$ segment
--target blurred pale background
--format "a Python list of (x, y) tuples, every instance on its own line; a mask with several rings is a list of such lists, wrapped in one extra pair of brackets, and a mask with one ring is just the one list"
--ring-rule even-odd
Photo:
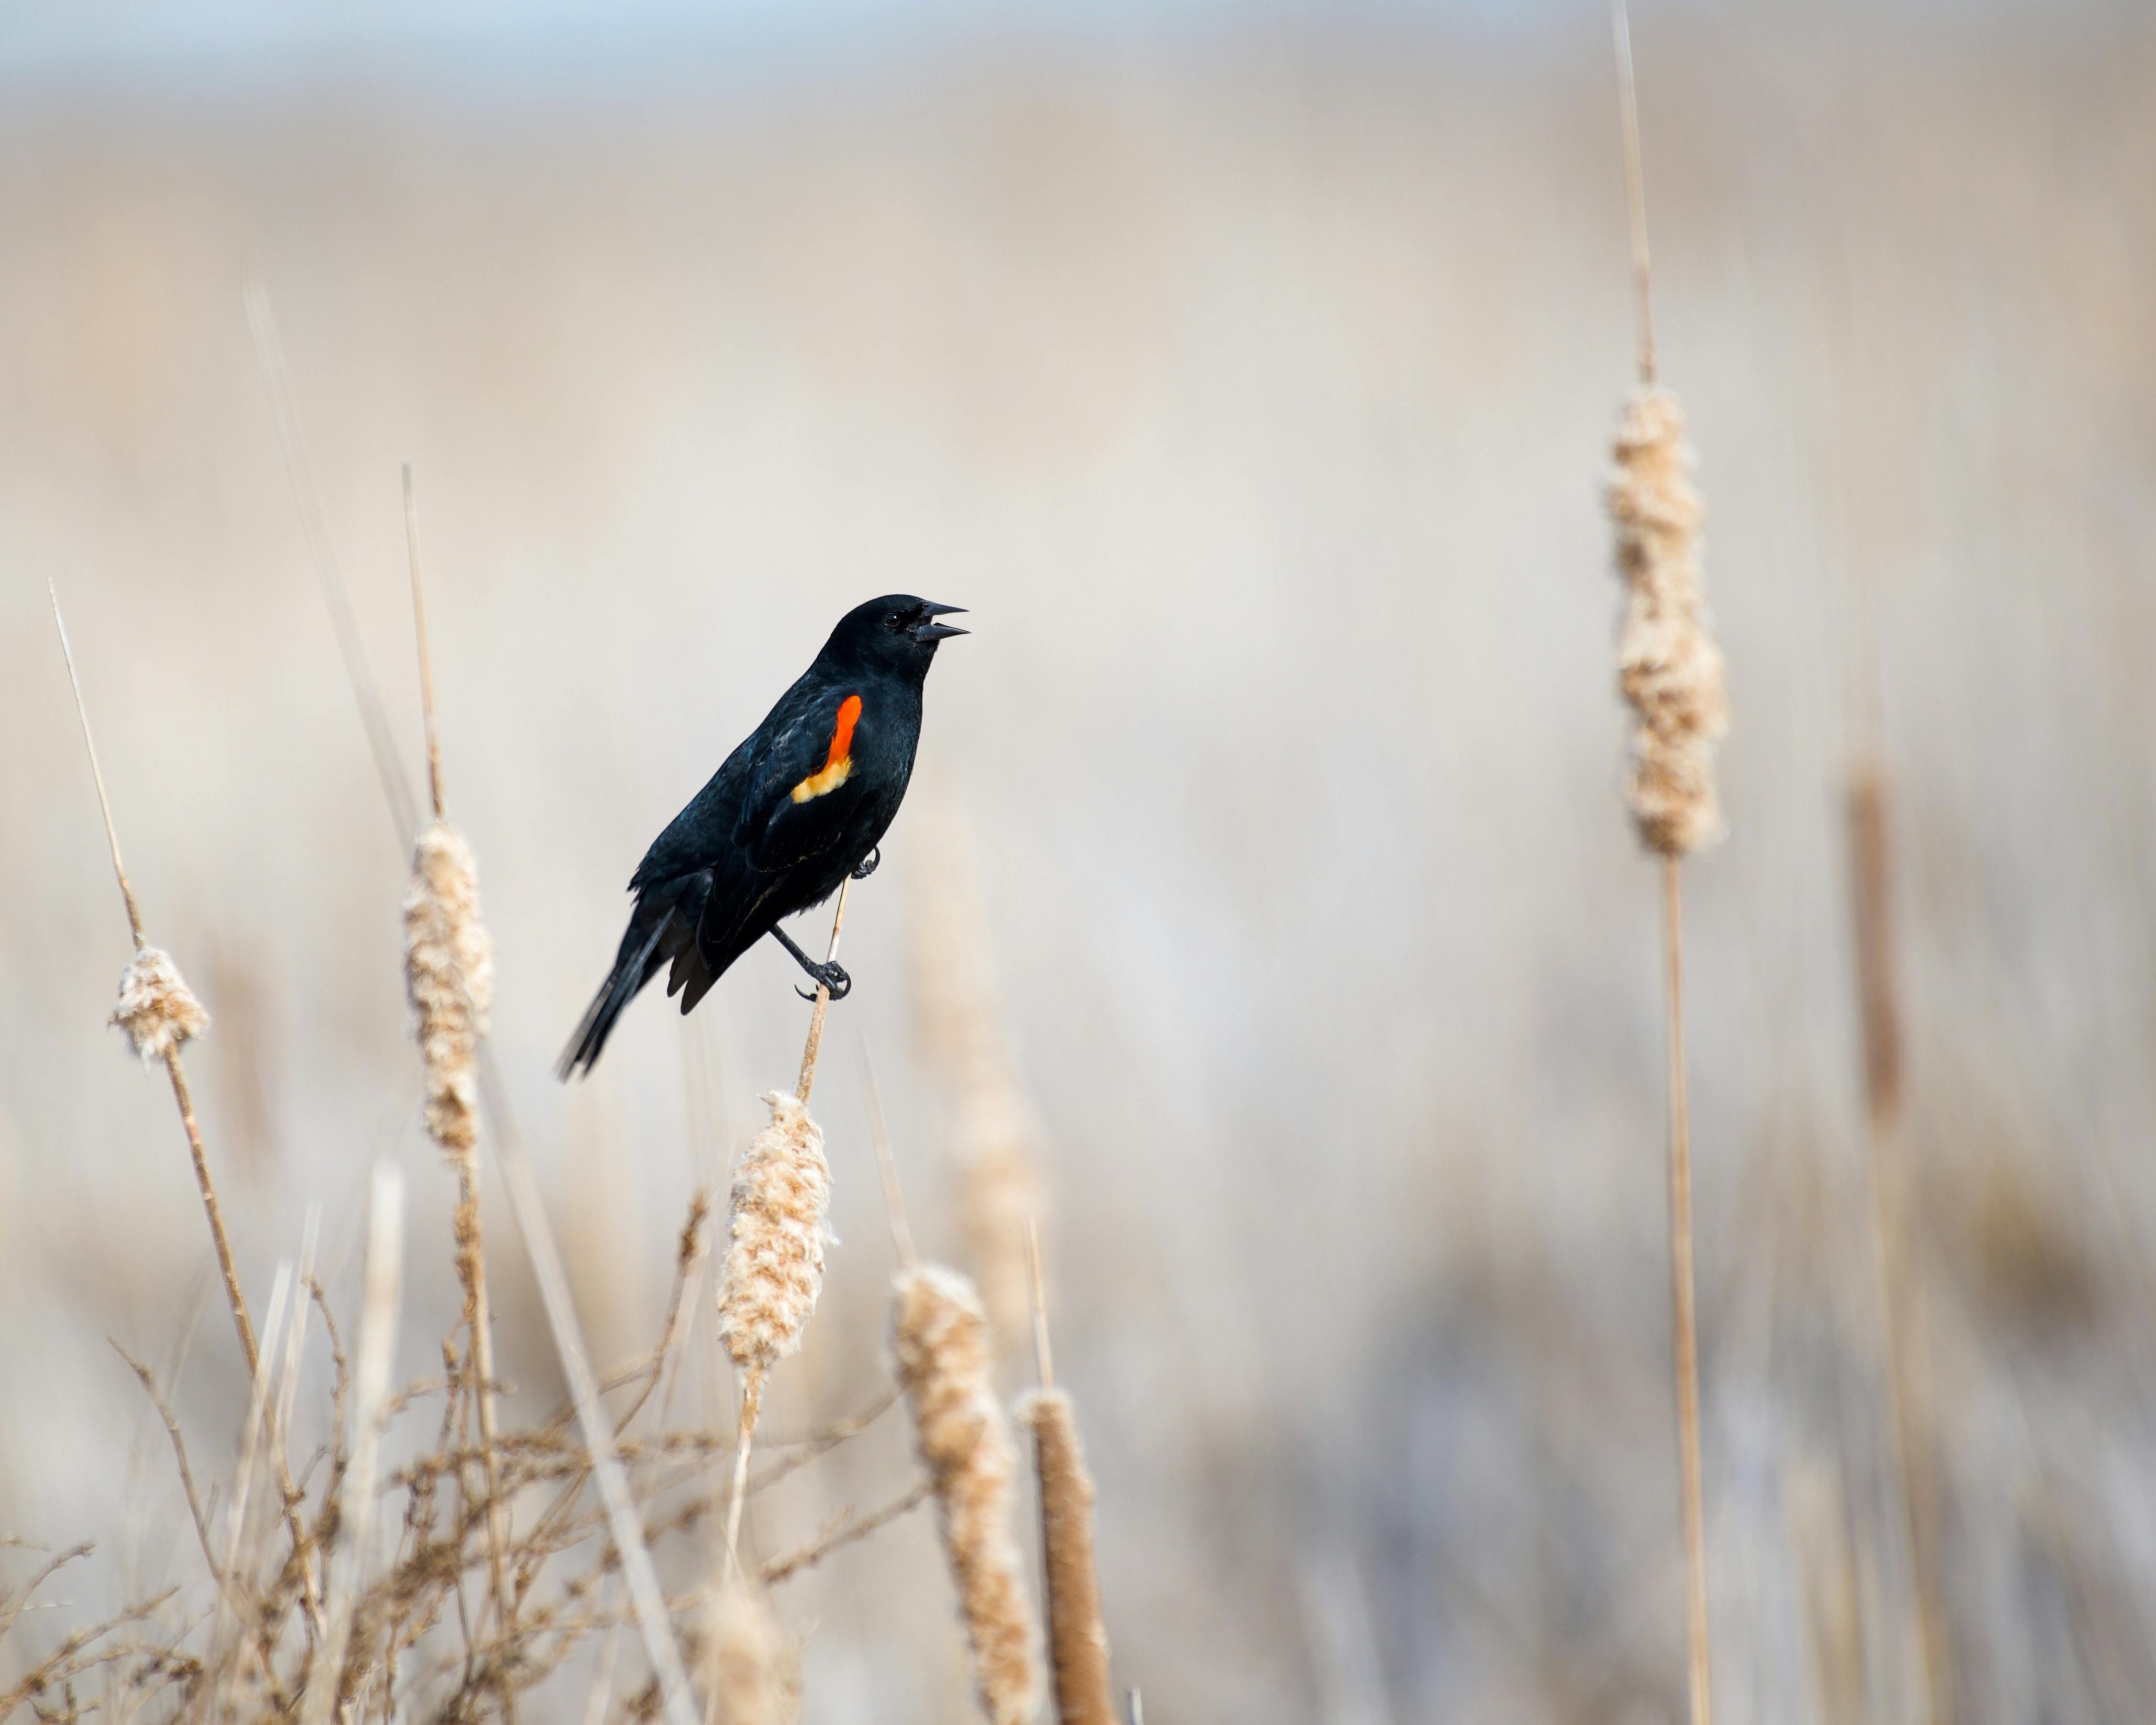
[[(807, 660), (837, 613), (906, 588), (973, 608), (930, 684), (925, 782), (854, 899), (855, 992), (819, 1092), (838, 1185), (827, 1302), (773, 1417), (798, 1426), (870, 1400), (889, 1266), (855, 1030), (878, 1064), (916, 1229), (954, 1250), (947, 1114), (916, 1057), (907, 939), (937, 808), (963, 808), (1009, 1029), (1048, 1141), (1050, 1295), (1100, 1481), (1103, 1580), (1119, 1673), (1159, 1721), (1626, 1721), (1676, 1717), (1681, 1623), (1667, 1359), (1655, 881), (1621, 800), (1599, 482), (1631, 362), (1624, 212), (1607, 18), (1598, 6), (552, 10), (480, 7), (306, 24), (249, 7), (0, 13), (0, 1532), (55, 1546), (97, 1538), (73, 1598), (187, 1571), (176, 1487), (152, 1417), (108, 1337), (162, 1357), (208, 1287), (203, 1228), (162, 1084), (100, 1027), (127, 950), (44, 584), (69, 611), (121, 833), (153, 939), (169, 947), (218, 1021), (192, 1059), (250, 1291), (318, 1201), (333, 1296), (356, 1282), (360, 1194), (378, 1155), (412, 1179), (414, 1275), (400, 1369), (429, 1370), (453, 1304), (450, 1183), (418, 1122), (398, 949), (405, 855), (385, 816), (306, 550), (242, 307), (258, 280), (274, 301), (332, 538), (408, 759), (418, 757), (398, 465), (414, 464), (425, 539), (452, 812), (480, 856), (501, 982), (495, 1038), (600, 1353), (647, 1345), (689, 1190), (790, 1078), (805, 1015), (775, 947), (753, 955), (686, 1025), (655, 999), (628, 1018), (596, 1079), (577, 1091), (547, 1065), (603, 970), (640, 849)], [(1689, 872), (1707, 1500), (1719, 1699), (1727, 1720), (1916, 1717), (1913, 1611), (1899, 1531), (1866, 1195), (1840, 803), (1876, 637), (1878, 741), (1895, 788), (1910, 1111), (1960, 1703), (1972, 1721), (2145, 1717), (2156, 1697), (2156, 28), (2129, 7), (1645, 8), (1635, 18), (1666, 379), (1684, 395), (1709, 512), (1709, 575), (1736, 730), (1723, 752), (1732, 841)], [(924, 1516), (794, 1584), (808, 1718), (904, 1722), (963, 1717), (960, 1656)], [(906, 1468), (894, 1421), (761, 1507), (767, 1548), (880, 1498)], [(561, 1394), (506, 1214), (494, 1222), (505, 1369), (540, 1408)], [(213, 1304), (180, 1383), (206, 1448), (228, 1443), (239, 1367)]]

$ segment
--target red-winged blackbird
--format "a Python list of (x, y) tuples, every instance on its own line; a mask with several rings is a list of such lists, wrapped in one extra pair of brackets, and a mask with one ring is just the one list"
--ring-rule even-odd
[(941, 639), (968, 632), (933, 619), (963, 608), (893, 594), (858, 606), (839, 622), (814, 661), (650, 847), (629, 883), (637, 901), (611, 973), (585, 1014), (557, 1069), (562, 1079), (593, 1065), (619, 1015), (644, 985), (670, 963), (667, 993), (680, 993), (685, 1015), (735, 960), (766, 933), (774, 936), (834, 999), (847, 993), (851, 981), (837, 964), (816, 963), (778, 927), (780, 920), (825, 901), (849, 875), (863, 879), (876, 867), (878, 843), (901, 805), (913, 766), (922, 717), (923, 684)]

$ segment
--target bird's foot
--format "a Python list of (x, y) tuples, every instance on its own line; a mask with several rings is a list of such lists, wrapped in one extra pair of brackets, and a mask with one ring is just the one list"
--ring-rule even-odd
[(875, 871), (880, 862), (880, 847), (872, 847), (869, 853), (851, 870), (851, 879), (857, 880), (865, 880)]
[[(852, 983), (848, 973), (835, 962), (809, 964), (804, 967), (816, 983), (819, 990), (828, 991), (829, 999), (833, 1001), (842, 999), (850, 993)], [(796, 988), (796, 992), (804, 999), (813, 1001), (815, 998), (814, 993)]]

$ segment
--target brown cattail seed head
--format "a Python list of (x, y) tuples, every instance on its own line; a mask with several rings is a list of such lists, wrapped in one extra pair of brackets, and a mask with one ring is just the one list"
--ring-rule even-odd
[(893, 1341), (898, 1377), (912, 1410), (917, 1447), (934, 1485), (943, 1545), (958, 1589), (980, 1702), (992, 1725), (1026, 1725), (1040, 1692), (1038, 1636), (1021, 1582), (1021, 1561), (1011, 1527), (1018, 1455), (994, 1394), (988, 1321), (978, 1296), (967, 1279), (938, 1266), (902, 1271), (894, 1286)]
[(1040, 1500), (1050, 1650), (1059, 1725), (1116, 1725), (1109, 1659), (1096, 1570), (1093, 1535), (1094, 1484), (1086, 1466), (1071, 1399), (1060, 1390), (1044, 1388), (1022, 1399), (1018, 1414), (1033, 1434)]
[(492, 1000), (493, 947), (480, 918), (475, 858), (465, 840), (448, 822), (438, 819), (421, 832), (415, 848), (411, 887), (405, 902), (407, 984), (426, 1076), (426, 1123), (434, 1142), (459, 1163), (471, 1160), (476, 1143), (478, 1038), (485, 1033)]
[(1728, 726), (1722, 656), (1706, 629), (1697, 547), (1702, 503), (1686, 475), (1692, 459), (1678, 402), (1668, 391), (1647, 386), (1628, 399), (1614, 447), (1615, 464), (1606, 501), (1615, 530), (1617, 567), (1628, 592), (1618, 646), (1619, 687), (1635, 713), (1629, 798), (1643, 842), (1665, 855), (1682, 855), (1717, 840), (1724, 832), (1714, 782), (1713, 749)]
[(760, 1594), (737, 1575), (724, 1583), (712, 1600), (706, 1620), (703, 1651), (706, 1683), (718, 1725), (793, 1725), (799, 1713), (800, 1688), (797, 1651)]
[(135, 1051), (146, 1062), (159, 1060), (208, 1029), (209, 1015), (187, 987), (172, 957), (162, 950), (144, 945), (122, 974), (118, 1003), (108, 1022), (123, 1029), (131, 1038)]
[(776, 1091), (764, 1096), (773, 1117), (737, 1166), (731, 1195), (731, 1242), (717, 1296), (720, 1331), (737, 1368), (766, 1370), (798, 1349), (803, 1329), (814, 1311), (822, 1282), (829, 1177), (819, 1129), (798, 1097)]

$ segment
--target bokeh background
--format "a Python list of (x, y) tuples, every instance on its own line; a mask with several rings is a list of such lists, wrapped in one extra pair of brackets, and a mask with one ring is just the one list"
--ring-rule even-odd
[[(155, 1417), (107, 1337), (182, 1360), (182, 1419), (208, 1454), (231, 1442), (239, 1363), (213, 1301), (197, 1199), (163, 1085), (105, 1029), (126, 932), (46, 606), (48, 578), (66, 605), (125, 848), (153, 938), (173, 951), (218, 1020), (190, 1059), (251, 1292), (321, 1205), (332, 1296), (350, 1301), (367, 1168), (400, 1160), (411, 1182), (413, 1278), (400, 1369), (426, 1371), (453, 1317), (450, 1180), (425, 1142), (401, 993), (404, 840), (388, 819), (280, 455), (242, 295), (259, 281), (275, 307), (330, 535), (410, 764), (417, 718), (398, 465), (414, 465), (429, 571), (450, 812), (471, 837), (500, 949), (496, 1046), (600, 1355), (648, 1346), (689, 1195), (791, 1079), (806, 1013), (775, 948), (753, 954), (686, 1023), (641, 1002), (588, 1085), (564, 1090), (547, 1071), (603, 970), (640, 850), (860, 598), (911, 589), (973, 609), (932, 680), (923, 778), (847, 925), (856, 979), (819, 1091), (838, 1185), (826, 1303), (772, 1420), (795, 1428), (873, 1399), (889, 1268), (860, 1050), (870, 1050), (891, 1118), (916, 1234), (962, 1255), (951, 1105), (920, 1055), (925, 901), (968, 880), (966, 914), (1039, 1127), (1050, 1313), (1099, 1477), (1104, 1589), (1119, 1676), (1159, 1721), (1615, 1721), (1674, 1718), (1682, 1708), (1681, 1597), (1669, 1388), (1656, 883), (1620, 795), (1612, 579), (1599, 495), (1617, 404), (1632, 374), (1626, 240), (1607, 15), (1597, 7), (35, 8), (0, 13), (0, 1535), (100, 1548), (28, 1639), (192, 1574)], [(1687, 872), (1709, 1553), (1719, 1701), (1735, 1722), (1913, 1720), (1922, 1712), (1910, 1541), (1887, 1400), (1841, 801), (1851, 773), (1883, 762), (1895, 837), (1909, 1092), (1901, 1132), (1958, 1717), (1970, 1722), (2145, 1718), (2156, 1701), (2156, 28), (2133, 5), (1643, 6), (1635, 18), (1664, 372), (1691, 418), (1737, 724), (1722, 757), (1731, 840)], [(792, 1585), (808, 1718), (906, 1722), (963, 1717), (963, 1659), (922, 1515)], [(892, 1420), (760, 1503), (751, 1538), (766, 1550), (908, 1476)], [(503, 1367), (533, 1409), (562, 1392), (508, 1215), (495, 1205)], [(723, 1420), (726, 1390), (697, 1349), (682, 1391)]]

